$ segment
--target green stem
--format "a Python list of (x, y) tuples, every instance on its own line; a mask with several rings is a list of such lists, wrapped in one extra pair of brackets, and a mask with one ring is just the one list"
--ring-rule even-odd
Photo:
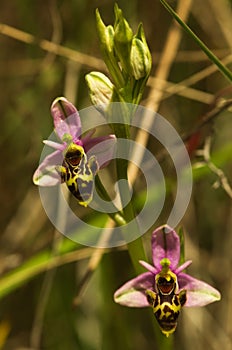
[[(120, 196), (122, 203), (127, 203), (123, 210), (123, 214), (125, 219), (127, 223), (133, 222), (131, 229), (136, 236), (139, 236), (139, 228), (135, 219), (136, 216), (134, 210), (131, 200), (131, 195), (128, 181), (127, 172), (128, 160), (124, 159), (117, 158), (116, 162), (117, 174), (118, 180), (122, 179), (127, 181), (123, 181), (123, 185), (122, 187), (119, 181), (119, 188)], [(127, 244), (128, 250), (131, 260), (137, 274), (144, 272), (143, 267), (139, 264), (139, 260), (147, 260), (143, 245), (141, 237)], [(129, 233), (122, 226), (122, 230), (126, 241), (128, 234)]]
[[(119, 187), (120, 194), (122, 203), (128, 203), (123, 210), (123, 213), (116, 208), (112, 202), (110, 197), (108, 193), (102, 183), (98, 175), (95, 178), (95, 184), (98, 191), (102, 198), (108, 202), (112, 206), (113, 212), (107, 214), (115, 221), (116, 225), (121, 227), (126, 241), (127, 232), (124, 226), (135, 218), (134, 210), (132, 204), (130, 200), (130, 192), (127, 177), (127, 166), (128, 162), (124, 159), (117, 159), (117, 171), (119, 180), (125, 178), (127, 182), (124, 182), (123, 188)], [(137, 274), (144, 272), (142, 267), (139, 263), (139, 260), (146, 260), (146, 257), (141, 238), (140, 238), (127, 244), (128, 250), (131, 260)], [(134, 219), (133, 232), (138, 233), (139, 229)]]
[(231, 82), (232, 82), (232, 73), (213, 53), (201, 40), (191, 29), (187, 24), (183, 22), (176, 12), (169, 6), (165, 0), (160, 0), (160, 1), (163, 5), (176, 20), (183, 28), (195, 41), (200, 47), (202, 50), (209, 58), (218, 68), (223, 75)]
[(108, 214), (115, 222), (118, 225), (116, 226), (121, 226), (126, 224), (126, 221), (122, 214), (114, 205), (108, 193), (102, 183), (98, 175), (96, 175), (95, 180), (95, 184), (98, 191), (102, 198), (103, 199), (107, 201), (109, 205), (111, 205), (113, 213), (108, 213)]
[(120, 89), (120, 87), (124, 85), (125, 83), (122, 73), (116, 62), (112, 61), (113, 60), (108, 57), (109, 58), (105, 58), (105, 62), (110, 73), (112, 77), (114, 83), (117, 88)]

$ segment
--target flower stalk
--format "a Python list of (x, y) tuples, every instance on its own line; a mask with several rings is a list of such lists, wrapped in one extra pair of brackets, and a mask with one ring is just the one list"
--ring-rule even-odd
[[(105, 25), (98, 10), (96, 12), (96, 21), (102, 54), (109, 73), (110, 79), (98, 71), (87, 74), (86, 79), (89, 90), (91, 101), (107, 120), (117, 138), (126, 139), (130, 139), (130, 120), (132, 116), (132, 112), (128, 108), (127, 103), (139, 104), (148, 78), (151, 70), (152, 61), (151, 56), (146, 40), (142, 24), (139, 25), (136, 34), (133, 33), (132, 29), (126, 19), (124, 18), (122, 10), (115, 3), (115, 20), (114, 25)], [(139, 228), (136, 219), (136, 215), (131, 200), (131, 192), (128, 181), (128, 157), (122, 158), (116, 156), (116, 168), (119, 187), (118, 188), (123, 209), (123, 217), (132, 230), (139, 236)], [(136, 271), (141, 273), (141, 267), (138, 262), (139, 259), (145, 259), (145, 254), (141, 238), (128, 244), (128, 251)], [(121, 227), (126, 240), (128, 233), (123, 226)], [(120, 143), (117, 146), (117, 154), (121, 155)], [(111, 102), (121, 102), (118, 104), (112, 106)], [(117, 114), (117, 120), (113, 119)]]

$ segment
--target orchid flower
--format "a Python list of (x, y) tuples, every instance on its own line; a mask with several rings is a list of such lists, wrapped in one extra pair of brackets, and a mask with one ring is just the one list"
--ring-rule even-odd
[(191, 263), (191, 261), (186, 261), (180, 266), (178, 266), (180, 258), (180, 239), (177, 233), (167, 225), (160, 227), (153, 232), (151, 241), (152, 247), (153, 266), (144, 261), (140, 261), (141, 265), (149, 271), (143, 273), (126, 283), (114, 293), (114, 298), (115, 302), (128, 307), (146, 307), (151, 306), (161, 329), (162, 333), (168, 336), (175, 331), (177, 324), (177, 318), (182, 307), (204, 306), (215, 301), (220, 300), (220, 293), (214, 288), (206, 283), (195, 278), (183, 272)]
[[(94, 177), (99, 169), (107, 165), (109, 161), (108, 160), (113, 158), (114, 148), (116, 140), (115, 136), (111, 135), (92, 138), (95, 129), (82, 138), (81, 135), (81, 120), (77, 110), (72, 103), (63, 97), (59, 97), (52, 102), (51, 110), (56, 134), (61, 141), (60, 143), (50, 140), (44, 140), (45, 145), (52, 147), (56, 150), (45, 157), (35, 172), (33, 178), (34, 184), (41, 186), (53, 186), (65, 181), (70, 190), (78, 200), (79, 204), (86, 206), (91, 201), (92, 197)], [(92, 154), (91, 149), (96, 151)]]

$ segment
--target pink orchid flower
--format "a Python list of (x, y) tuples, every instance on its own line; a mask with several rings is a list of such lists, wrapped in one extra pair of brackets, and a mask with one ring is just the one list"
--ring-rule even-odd
[[(52, 103), (51, 112), (53, 118), (55, 131), (61, 143), (50, 140), (44, 140), (45, 144), (55, 149), (53, 152), (45, 157), (33, 175), (33, 181), (36, 185), (43, 186), (54, 186), (65, 181), (70, 190), (77, 198), (80, 204), (86, 206), (92, 200), (93, 184), (93, 179), (99, 169), (107, 165), (112, 158), (115, 150), (116, 139), (114, 135), (111, 135), (93, 138), (94, 130), (90, 132), (84, 137), (81, 136), (82, 131), (81, 124), (81, 120), (78, 112), (72, 103), (63, 97), (59, 97)], [(85, 190), (80, 194), (81, 187)]]
[(177, 233), (167, 225), (164, 225), (155, 230), (152, 235), (152, 250), (153, 266), (143, 260), (139, 263), (149, 271), (143, 273), (126, 283), (115, 292), (114, 297), (115, 302), (128, 307), (145, 307), (152, 306), (153, 310), (162, 332), (167, 336), (175, 331), (178, 316), (182, 306), (190, 307), (199, 306), (203, 306), (221, 299), (220, 293), (214, 288), (206, 283), (195, 278), (183, 272), (191, 263), (191, 261), (187, 261), (180, 266), (178, 266), (180, 258), (180, 239)]

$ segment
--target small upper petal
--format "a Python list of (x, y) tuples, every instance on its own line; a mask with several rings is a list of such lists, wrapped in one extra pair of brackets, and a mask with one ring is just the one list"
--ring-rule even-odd
[(180, 242), (179, 237), (176, 232), (172, 228), (167, 225), (165, 225), (158, 228), (153, 232), (152, 237), (152, 254), (154, 266), (157, 268), (160, 268), (160, 261), (165, 258), (168, 258), (170, 261), (170, 269), (174, 271), (177, 266), (180, 258)]
[(187, 300), (185, 306), (189, 307), (198, 306), (204, 306), (210, 303), (220, 300), (221, 298), (220, 292), (208, 284), (189, 275), (184, 273), (179, 273), (178, 278), (178, 282), (179, 288), (180, 290), (184, 289), (187, 290)]
[(34, 184), (41, 186), (52, 186), (56, 185), (60, 183), (60, 177), (58, 173), (55, 168), (57, 165), (61, 165), (63, 160), (63, 156), (62, 151), (58, 150), (57, 150), (45, 157), (44, 159), (36, 170), (33, 176), (33, 180)]
[(192, 262), (193, 261), (189, 260), (185, 262), (177, 268), (176, 268), (174, 272), (176, 273), (174, 274), (178, 274), (177, 275), (184, 270), (189, 266), (190, 266)]
[(126, 283), (115, 292), (114, 297), (114, 301), (122, 305), (124, 305), (130, 307), (148, 307), (149, 305), (145, 291), (148, 289), (154, 289), (154, 276), (151, 272), (146, 272), (131, 280)]
[(56, 99), (55, 99), (51, 107), (51, 113), (53, 117), (55, 129), (60, 139), (62, 140), (65, 135), (66, 134), (67, 134), (71, 135), (74, 142), (80, 137), (81, 133), (81, 122), (79, 114), (77, 110), (74, 105), (65, 98), (64, 97), (60, 97)]
[(159, 271), (152, 265), (142, 260), (139, 260), (139, 263), (146, 269), (150, 272), (154, 274), (154, 275), (158, 273)]
[(63, 151), (65, 149), (66, 145), (66, 143), (58, 143), (54, 141), (48, 140), (44, 140), (43, 142), (44, 144), (57, 150)]

